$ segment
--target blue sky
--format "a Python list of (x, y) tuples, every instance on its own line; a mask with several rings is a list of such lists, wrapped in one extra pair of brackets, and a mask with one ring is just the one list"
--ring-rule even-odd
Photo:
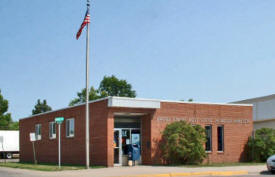
[[(91, 16), (91, 45), (90, 84), (97, 88), (104, 75), (115, 75), (119, 78), (127, 80), (137, 92), (137, 97), (178, 100), (192, 98), (196, 101), (217, 102), (227, 102), (264, 95), (273, 94), (275, 89), (275, 15), (274, 11), (275, 1), (271, 0), (233, 0), (229, 1), (211, 0), (138, 0), (134, 1), (124, 0), (92, 0)], [(66, 107), (70, 101), (76, 96), (76, 92), (85, 86), (85, 30), (79, 40), (75, 40), (75, 35), (83, 19), (86, 9), (86, 0), (62, 0), (47, 1), (27, 0), (23, 1), (13, 0), (0, 0), (0, 88), (5, 98), (9, 100), (10, 105), (9, 110), (15, 120), (29, 116), (38, 98), (47, 100), (49, 105), (54, 109)]]

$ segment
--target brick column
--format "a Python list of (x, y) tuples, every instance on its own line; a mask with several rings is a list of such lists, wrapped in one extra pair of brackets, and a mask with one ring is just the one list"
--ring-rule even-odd
[(114, 138), (113, 140), (114, 136), (114, 118), (113, 113), (109, 112), (108, 114), (107, 123), (107, 153), (106, 151), (107, 155), (107, 166), (110, 167), (114, 166), (114, 151), (113, 144)]
[(151, 164), (151, 149), (152, 145), (151, 138), (151, 120), (152, 116), (153, 115), (149, 114), (144, 116), (141, 118), (141, 131), (142, 145), (141, 150), (142, 164)]

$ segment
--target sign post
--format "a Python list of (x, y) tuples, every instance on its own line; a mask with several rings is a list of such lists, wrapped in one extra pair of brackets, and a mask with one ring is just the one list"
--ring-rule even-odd
[(37, 164), (36, 156), (34, 143), (36, 140), (35, 133), (30, 133), (30, 140), (32, 143), (33, 148), (33, 152), (34, 156), (33, 154), (34, 160), (34, 164)]
[(58, 163), (60, 169), (61, 167), (61, 128), (60, 130), (61, 125), (64, 120), (64, 117), (59, 117), (55, 118), (55, 121), (58, 125)]

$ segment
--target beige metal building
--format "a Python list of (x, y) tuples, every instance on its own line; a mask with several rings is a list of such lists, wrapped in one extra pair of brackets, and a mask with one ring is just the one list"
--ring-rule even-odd
[(274, 94), (266, 96), (253, 98), (239, 101), (233, 103), (238, 103), (253, 104), (253, 113), (254, 129), (257, 129), (265, 127), (266, 128), (274, 128), (275, 130), (275, 94)]

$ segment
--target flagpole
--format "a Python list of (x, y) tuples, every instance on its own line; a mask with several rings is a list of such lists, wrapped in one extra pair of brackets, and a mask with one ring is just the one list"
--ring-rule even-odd
[[(90, 160), (89, 143), (89, 110), (89, 25), (90, 27), (89, 23), (87, 24), (86, 33), (87, 33), (86, 38), (86, 168), (88, 169), (90, 165)], [(87, 9), (89, 13), (90, 4), (89, 0), (87, 0)]]

